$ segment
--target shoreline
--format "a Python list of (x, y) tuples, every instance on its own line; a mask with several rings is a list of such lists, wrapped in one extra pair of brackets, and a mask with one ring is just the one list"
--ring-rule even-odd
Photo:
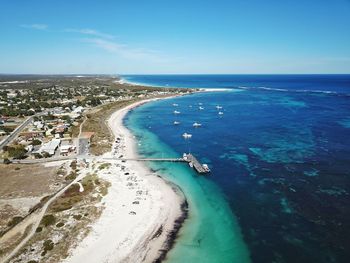
[[(169, 250), (174, 246), (177, 235), (188, 215), (188, 204), (183, 192), (178, 186), (156, 174), (147, 166), (143, 163), (132, 161), (123, 162), (119, 161), (111, 161), (111, 166), (109, 174), (100, 174), (101, 178), (111, 183), (107, 196), (102, 201), (105, 207), (100, 218), (90, 226), (92, 230), (88, 236), (80, 242), (78, 246), (70, 251), (70, 257), (62, 262), (78, 263), (82, 261), (87, 262), (160, 262), (164, 260)], [(172, 98), (177, 96), (149, 99), (136, 102), (114, 112), (108, 119), (108, 124), (115, 138), (120, 138), (120, 143), (113, 142), (112, 151), (103, 156), (110, 157), (122, 155), (127, 158), (137, 158), (138, 156), (135, 138), (132, 134), (123, 124), (123, 119), (129, 111), (146, 103), (162, 99)], [(136, 193), (147, 193), (141, 198), (136, 196), (138, 207), (134, 205), (133, 197)], [(134, 187), (125, 187), (133, 183), (140, 190), (135, 191)], [(128, 181), (132, 177), (132, 182)]]
[(209, 88), (189, 87), (181, 87), (156, 85), (152, 84), (143, 83), (133, 82), (128, 80), (121, 76), (118, 76), (119, 79), (114, 82), (125, 85), (135, 86), (139, 86), (152, 87), (159, 88), (178, 89), (193, 89), (198, 91), (196, 92), (229, 92), (239, 88)]

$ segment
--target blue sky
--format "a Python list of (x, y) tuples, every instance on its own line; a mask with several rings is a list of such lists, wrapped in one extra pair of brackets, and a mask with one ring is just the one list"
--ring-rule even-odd
[(350, 0), (293, 0), (269, 0), (265, 1), (257, 0), (186, 0), (167, 1), (163, 0), (106, 0), (102, 1), (34, 0), (0, 0), (0, 73), (55, 73), (59, 74), (74, 73), (134, 74), (177, 73), (246, 73), (350, 73)]

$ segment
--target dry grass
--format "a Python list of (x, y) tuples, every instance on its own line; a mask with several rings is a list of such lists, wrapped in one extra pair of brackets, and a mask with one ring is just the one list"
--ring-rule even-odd
[(78, 120), (75, 121), (79, 124), (75, 126), (73, 126), (70, 128), (70, 132), (71, 138), (77, 138), (79, 134), (80, 130), (80, 126), (83, 121), (83, 118), (81, 118)]
[(58, 167), (52, 167), (48, 168), (38, 164), (29, 165), (13, 164), (8, 165), (0, 164), (0, 215), (0, 237), (19, 222), (20, 222), (19, 218), (23, 218), (33, 211), (41, 206), (48, 199), (44, 198), (54, 193), (65, 184), (64, 178), (59, 176), (57, 173)]
[(0, 164), (0, 171), (1, 169), (0, 178), (0, 198), (3, 199), (10, 198), (27, 197), (31, 197), (42, 196), (52, 191), (52, 186), (56, 183), (63, 181), (56, 173), (58, 168), (52, 167), (48, 168), (42, 165), (38, 164), (29, 165), (23, 164), (12, 164), (8, 165)]
[(115, 102), (101, 106), (98, 110), (95, 110), (86, 114), (87, 119), (83, 125), (83, 132), (94, 132), (94, 135), (91, 140), (90, 148), (90, 152), (95, 155), (101, 155), (106, 152), (110, 151), (112, 144), (114, 138), (108, 126), (107, 121), (109, 117), (113, 112), (141, 99), (130, 99), (132, 100), (121, 101)]
[(19, 233), (13, 237), (10, 241), (6, 243), (1, 247), (0, 248), (0, 258), (4, 255), (8, 253), (16, 246), (20, 243), (22, 239), (26, 237), (30, 231), (32, 227), (32, 225), (28, 225), (22, 234)]
[(103, 207), (97, 205), (108, 191), (109, 183), (99, 178), (94, 174), (88, 174), (81, 182), (84, 188), (84, 192), (79, 192), (79, 187), (76, 183), (66, 190), (66, 192), (51, 204), (46, 214), (32, 239), (29, 242), (18, 254), (11, 262), (29, 262), (32, 260), (39, 262), (58, 262), (69, 256), (69, 250), (74, 247), (89, 233), (90, 229), (89, 225), (97, 219), (103, 211)]

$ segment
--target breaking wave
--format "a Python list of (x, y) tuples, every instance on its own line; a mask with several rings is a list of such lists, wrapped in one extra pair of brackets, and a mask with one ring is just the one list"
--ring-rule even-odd
[(342, 96), (350, 96), (350, 93), (341, 92), (325, 90), (317, 90), (299, 89), (289, 89), (279, 88), (261, 87), (251, 87), (240, 86), (234, 88), (245, 90), (264, 90), (269, 91), (286, 92), (305, 93), (325, 94), (331, 95)]

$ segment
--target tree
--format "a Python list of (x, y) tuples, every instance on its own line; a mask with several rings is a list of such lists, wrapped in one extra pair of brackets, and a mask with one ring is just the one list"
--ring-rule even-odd
[(8, 147), (8, 150), (9, 156), (14, 158), (15, 159), (24, 159), (26, 156), (27, 151), (26, 151), (24, 146), (22, 145), (18, 145), (20, 146), (12, 147)]
[(32, 145), (34, 146), (43, 144), (42, 143), (42, 141), (38, 140), (39, 139), (35, 139), (32, 141)]
[(5, 158), (3, 162), (5, 163), (3, 164), (10, 164), (12, 162), (7, 158)]

